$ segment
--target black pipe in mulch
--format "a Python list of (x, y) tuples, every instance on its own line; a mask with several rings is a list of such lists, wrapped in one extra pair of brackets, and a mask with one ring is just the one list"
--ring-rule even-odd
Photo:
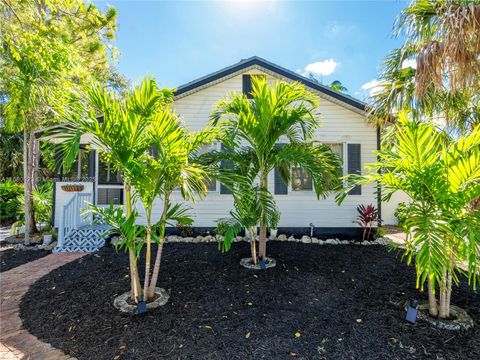
[(51, 251), (39, 250), (24, 250), (4, 249), (0, 249), (0, 272), (4, 272), (25, 264), (32, 261), (39, 259), (51, 253)]
[(464, 284), (454, 290), (453, 303), (467, 310), (476, 322), (476, 328), (467, 332), (453, 332), (435, 329), (422, 322), (412, 325), (404, 321), (405, 313), (401, 306), (408, 299), (414, 297), (425, 299), (427, 295), (415, 290), (415, 270), (401, 262), (400, 253), (380, 246), (322, 246), (309, 244), (270, 242), (268, 248), (269, 255), (277, 259), (277, 267), (261, 272), (244, 269), (239, 264), (240, 259), (249, 255), (249, 245), (245, 243), (234, 244), (231, 253), (219, 254), (215, 244), (191, 244), (169, 243), (165, 245), (159, 284), (170, 292), (170, 300), (166, 305), (143, 316), (121, 314), (112, 305), (114, 297), (129, 289), (128, 256), (108, 248), (54, 270), (32, 286), (21, 303), (21, 315), (25, 327), (38, 338), (79, 359), (355, 359), (480, 359), (480, 295), (472, 291)]

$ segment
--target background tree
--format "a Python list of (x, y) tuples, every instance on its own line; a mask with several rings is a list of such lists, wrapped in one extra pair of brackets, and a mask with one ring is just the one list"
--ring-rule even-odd
[[(252, 80), (252, 99), (248, 99), (246, 95), (233, 93), (218, 103), (211, 117), (213, 125), (220, 124), (223, 132), (220, 137), (227, 151), (211, 152), (211, 161), (246, 161), (252, 178), (257, 178), (259, 182), (259, 192), (265, 194), (269, 193), (268, 184), (268, 175), (274, 168), (278, 168), (285, 183), (289, 183), (291, 178), (291, 170), (294, 165), (303, 168), (313, 178), (313, 186), (317, 197), (324, 196), (338, 185), (337, 173), (339, 166), (338, 158), (333, 154), (328, 146), (316, 143), (311, 140), (314, 132), (320, 125), (316, 117), (317, 97), (298, 83), (276, 82), (275, 86), (269, 86), (265, 77)], [(259, 255), (263, 260), (266, 256), (266, 235), (268, 220), (267, 196), (260, 197), (259, 236)], [(285, 137), (289, 143), (281, 147), (277, 146), (281, 141)]]
[(339, 80), (335, 80), (328, 85), (328, 86), (334, 90), (340, 92), (348, 92), (348, 90)]
[(102, 13), (94, 4), (76, 0), (54, 0), (50, 1), (32, 0), (0, 0), (1, 51), (0, 72), (0, 88), (3, 103), (1, 116), (7, 131), (24, 131), (23, 156), (25, 198), (26, 228), (25, 240), (28, 244), (30, 231), (35, 230), (35, 223), (32, 212), (33, 204), (32, 190), (35, 186), (39, 151), (38, 144), (35, 140), (34, 131), (61, 118), (70, 103), (73, 94), (93, 80), (103, 81), (109, 77), (109, 61), (115, 53), (109, 42), (113, 39), (116, 26), (116, 12), (113, 7)]
[(439, 124), (444, 124), (448, 130), (454, 133), (464, 133), (470, 131), (480, 123), (480, 99), (478, 93), (480, 81), (480, 63), (478, 59), (480, 52), (480, 1), (448, 0), (435, 1), (431, 0), (415, 0), (401, 12), (394, 25), (394, 34), (405, 39), (404, 44), (387, 55), (379, 77), (379, 83), (372, 97), (373, 119), (385, 125), (392, 121), (396, 114), (403, 110), (409, 110), (411, 117), (418, 119), (429, 119), (436, 118)]
[[(405, 255), (409, 263), (414, 260), (417, 274), (417, 286), (423, 290), (424, 283), (428, 283), (429, 311), (431, 315), (447, 319), (450, 315), (450, 302), (453, 283), (458, 282), (458, 274), (464, 271), (457, 266), (461, 263), (465, 263), (469, 282), (475, 290), (480, 271), (480, 211), (470, 205), (480, 197), (480, 126), (475, 127), (471, 133), (455, 139), (433, 125), (409, 120), (406, 113), (399, 113), (399, 123), (394, 125), (397, 135), (395, 139), (393, 150), (383, 150), (378, 153), (379, 161), (368, 166), (374, 171), (364, 174), (350, 176), (350, 186), (338, 196), (339, 203), (343, 200), (351, 186), (373, 182), (381, 183), (383, 199), (388, 201), (393, 193), (400, 190), (406, 193), (411, 200), (404, 226), (407, 234)], [(438, 304), (436, 297), (436, 285), (440, 290)]]

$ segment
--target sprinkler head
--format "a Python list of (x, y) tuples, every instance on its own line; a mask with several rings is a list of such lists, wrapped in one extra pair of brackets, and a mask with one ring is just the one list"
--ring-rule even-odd
[(147, 311), (147, 307), (146, 303), (143, 299), (143, 297), (139, 299), (138, 298), (137, 307), (137, 313), (140, 315), (145, 314)]
[(407, 312), (405, 320), (413, 324), (417, 323), (416, 322), (418, 311), (418, 301), (415, 299), (411, 299), (409, 305), (407, 309)]

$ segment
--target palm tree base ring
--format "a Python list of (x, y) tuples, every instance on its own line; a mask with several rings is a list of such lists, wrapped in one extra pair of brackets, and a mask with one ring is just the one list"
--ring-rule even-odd
[[(262, 270), (259, 263), (255, 265), (253, 262), (251, 257), (247, 258), (242, 258), (239, 264), (248, 269), (257, 270)], [(276, 265), (276, 260), (272, 258), (266, 257), (265, 260), (265, 267), (266, 269), (275, 267)]]
[[(114, 300), (114, 307), (122, 312), (134, 314), (137, 313), (137, 305), (129, 303), (131, 292), (129, 291), (117, 296)], [(150, 310), (157, 308), (166, 304), (169, 299), (169, 295), (165, 289), (156, 287), (155, 292), (156, 297), (154, 301), (146, 303), (147, 309)]]
[[(453, 331), (466, 330), (471, 329), (474, 325), (474, 321), (466, 311), (459, 307), (454, 305), (450, 305), (450, 311), (451, 319), (446, 319), (434, 318), (427, 313), (429, 308), (428, 303), (421, 303), (418, 308), (418, 313), (417, 318), (422, 320), (428, 323), (434, 327), (440, 329)], [(407, 308), (407, 302), (405, 309)]]

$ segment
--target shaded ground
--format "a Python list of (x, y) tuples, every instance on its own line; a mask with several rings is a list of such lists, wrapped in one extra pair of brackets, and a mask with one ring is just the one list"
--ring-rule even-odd
[(250, 271), (240, 267), (239, 259), (249, 254), (248, 243), (233, 244), (232, 252), (224, 255), (218, 253), (215, 244), (192, 244), (170, 243), (165, 245), (160, 284), (171, 293), (170, 302), (143, 317), (120, 314), (112, 305), (114, 297), (128, 289), (128, 257), (124, 254), (116, 255), (113, 249), (105, 248), (96, 254), (85, 257), (51, 272), (32, 286), (21, 303), (21, 316), (27, 329), (41, 340), (79, 359), (151, 359), (156, 358), (191, 359), (409, 359), (480, 359), (480, 296), (463, 285), (453, 294), (453, 302), (469, 311), (477, 323), (477, 328), (464, 334), (433, 329), (422, 323), (413, 326), (403, 322), (404, 312), (399, 305), (409, 298), (418, 296), (413, 269), (401, 263), (398, 254), (379, 246), (325, 246), (287, 242), (269, 242), (269, 255), (277, 259), (277, 267), (263, 272)]
[(39, 250), (16, 250), (9, 248), (11, 249), (0, 249), (0, 273), (14, 268), (19, 266), (46, 256), (51, 253), (51, 251)]

